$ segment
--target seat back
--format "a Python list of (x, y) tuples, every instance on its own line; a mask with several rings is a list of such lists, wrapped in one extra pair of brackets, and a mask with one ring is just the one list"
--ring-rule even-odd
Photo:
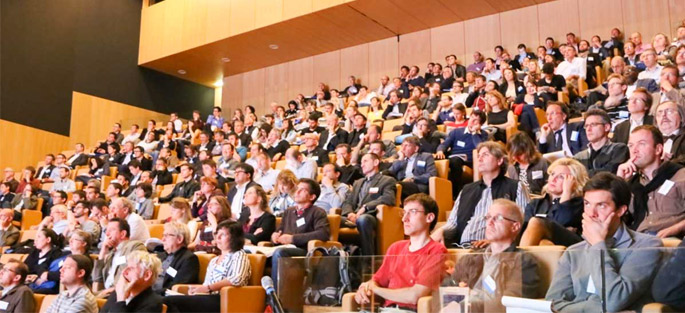
[(164, 203), (159, 205), (159, 208), (154, 218), (160, 220), (164, 220), (171, 216), (171, 213), (172, 209), (170, 204), (168, 203)]
[(541, 126), (547, 123), (546, 112), (540, 108), (536, 108), (538, 107), (534, 108), (534, 111), (539, 124)]
[(395, 242), (404, 239), (404, 231), (398, 229), (402, 224), (402, 218), (400, 214), (401, 210), (400, 207), (396, 206), (379, 205), (377, 208), (378, 229), (377, 238), (377, 252), (380, 254), (385, 254), (390, 245)]
[(164, 224), (150, 224), (152, 225), (147, 225), (148, 230), (151, 238), (156, 238), (161, 240), (163, 236), (164, 226)]
[(330, 240), (333, 241), (338, 241), (338, 237), (340, 228), (341, 220), (341, 216), (337, 214), (328, 214), (327, 216), (329, 224), (330, 232)]
[(445, 159), (441, 160), (435, 160), (435, 165), (437, 172), (437, 176), (444, 179), (448, 179), (449, 169), (449, 160)]
[(397, 207), (401, 207), (402, 205), (401, 197), (402, 191), (402, 185), (398, 184), (396, 184), (396, 201), (395, 206)]
[(31, 239), (31, 240), (35, 240), (37, 230), (24, 230), (20, 231), (20, 242), (22, 242)]
[(41, 185), (41, 189), (47, 191), (49, 191), (52, 187), (54, 183), (44, 183)]
[(162, 197), (164, 197), (168, 195), (172, 192), (175, 185), (173, 184), (168, 184), (163, 186), (162, 191), (161, 191), (159, 196)]
[(36, 300), (36, 306), (37, 310), (39, 307), (39, 313), (43, 313), (48, 311), (47, 310), (55, 299), (57, 298), (57, 295), (45, 295), (40, 306)]
[(266, 262), (266, 256), (262, 254), (249, 254), (248, 256), (251, 268), (251, 275), (249, 283), (250, 286), (261, 286), (261, 279), (263, 275)]
[(195, 255), (197, 255), (199, 262), (199, 268), (198, 279), (203, 282), (206, 275), (206, 273), (207, 269), (210, 262), (210, 260), (217, 256), (213, 254), (203, 253), (199, 253)]
[(538, 295), (541, 296), (545, 295), (550, 285), (552, 277), (558, 266), (558, 262), (567, 247), (555, 245), (556, 246), (533, 246), (519, 247), (522, 251), (526, 251), (536, 258), (538, 262), (538, 274), (540, 279), (540, 283), (538, 287)]
[(21, 254), (8, 253), (0, 255), (0, 264), (6, 264), (9, 260), (14, 259), (18, 260), (18, 261), (22, 262), (27, 258), (28, 254)]
[(33, 296), (35, 304), (35, 311), (33, 312), (40, 312), (41, 308), (41, 306), (45, 297), (45, 295), (41, 294), (33, 294)]
[(275, 169), (279, 170), (283, 170), (285, 168), (286, 162), (285, 160), (280, 160), (275, 163)]
[[(42, 213), (40, 209), (35, 209), (37, 210), (23, 210), (21, 222), (21, 229), (19, 230), (29, 230), (31, 226), (38, 225), (39, 225), (42, 220)], [(44, 199), (42, 198), (38, 198), (42, 201)]]
[(381, 139), (384, 140), (390, 140), (394, 142), (395, 142), (395, 138), (403, 134), (401, 130), (399, 131), (384, 131), (381, 135)]
[(429, 177), (429, 195), (437, 202), (439, 211), (438, 210), (437, 222), (445, 222), (447, 217), (446, 212), (452, 209), (453, 203), (452, 188), (452, 184), (449, 180), (438, 177)]
[(176, 184), (177, 179), (178, 177), (178, 173), (172, 173), (172, 184)]

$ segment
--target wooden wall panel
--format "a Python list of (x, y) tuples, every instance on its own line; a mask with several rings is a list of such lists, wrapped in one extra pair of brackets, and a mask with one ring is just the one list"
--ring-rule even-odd
[(243, 106), (247, 105), (251, 105), (255, 107), (257, 114), (264, 114), (264, 96), (265, 86), (264, 84), (265, 80), (264, 69), (260, 69), (253, 71), (243, 73)]
[(209, 2), (209, 6), (207, 12), (207, 17), (206, 24), (211, 26), (207, 26), (206, 38), (207, 42), (213, 42), (229, 36), (230, 32), (230, 20), (225, 17), (230, 16), (231, 8), (229, 1), (213, 0)]
[(523, 43), (530, 49), (528, 50), (534, 52), (539, 43), (539, 29), (537, 19), (538, 12), (536, 5), (527, 7), (506, 12), (500, 14), (502, 45), (511, 55), (512, 58), (518, 54), (517, 49), (518, 44)]
[(569, 32), (580, 33), (579, 11), (578, 0), (558, 0), (541, 4), (538, 5), (538, 18), (540, 38), (538, 42), (544, 43), (545, 38), (552, 37), (556, 40), (565, 42), (565, 35)]
[(371, 88), (369, 84), (375, 84), (378, 80), (370, 80), (369, 73), (369, 44), (363, 44), (341, 50), (340, 59), (340, 67), (341, 69), (338, 88), (342, 89), (348, 85), (348, 77), (353, 74), (361, 84)]
[[(668, 0), (652, 0), (648, 1), (622, 0), (623, 8), (623, 20), (625, 28), (625, 33), (629, 36), (632, 32), (639, 31), (642, 35), (643, 42), (651, 42), (654, 35), (661, 32), (668, 35), (674, 30), (675, 25), (670, 24), (670, 20), (665, 13), (669, 10)], [(672, 40), (671, 35), (668, 40)]]
[(470, 53), (478, 51), (487, 56), (494, 55), (494, 46), (501, 44), (501, 35), (499, 14), (490, 15), (466, 21), (465, 22), (465, 50)]
[(15, 173), (20, 173), (23, 168), (30, 165), (35, 167), (38, 161), (42, 161), (45, 154), (50, 153), (56, 154), (64, 150), (74, 149), (69, 147), (69, 137), (64, 136), (0, 119), (0, 133), (4, 137), (0, 142), (0, 168), (11, 167), (15, 170)]
[[(286, 20), (303, 15), (311, 12), (313, 7), (313, 0), (285, 0), (283, 6), (283, 20)], [(251, 1), (253, 0), (246, 0)]]
[(147, 125), (147, 121), (151, 119), (158, 121), (158, 127), (160, 122), (165, 122), (169, 120), (169, 116), (164, 114), (93, 96), (77, 92), (73, 92), (72, 97), (72, 108), (70, 129), (69, 146), (70, 147), (79, 142), (90, 148), (94, 146), (97, 141), (102, 140), (106, 137), (107, 133), (111, 131), (113, 123), (117, 122), (121, 123), (124, 129), (129, 129), (132, 124), (136, 123), (143, 127)]
[[(468, 53), (465, 49), (464, 32), (464, 22), (459, 22), (430, 29), (431, 35), (431, 57), (430, 61), (435, 62), (439, 62), (444, 65), (445, 63), (445, 56), (451, 54), (455, 54), (461, 64), (467, 64), (470, 59), (468, 57)], [(422, 69), (423, 71), (425, 68), (425, 63)]]
[(314, 86), (317, 86), (321, 82), (325, 83), (331, 88), (340, 88), (341, 80), (340, 82), (341, 72), (341, 50), (331, 52), (317, 55), (313, 57), (313, 78)]
[(184, 1), (169, 1), (169, 8), (165, 11), (162, 22), (163, 26), (158, 33), (162, 38), (162, 46), (161, 50), (162, 56), (168, 56), (174, 51), (180, 51), (184, 48), (182, 38), (184, 23), (178, 23), (183, 20)]
[(204, 1), (184, 0), (183, 19), (182, 45), (185, 47), (193, 47), (201, 45), (207, 42), (207, 28), (212, 26), (206, 23), (207, 19), (207, 11), (209, 8), (209, 2)]
[[(162, 55), (163, 41), (163, 36), (158, 36), (164, 23), (164, 16), (165, 10), (161, 7), (151, 7), (143, 10), (142, 9), (140, 39), (141, 44), (139, 47), (139, 64), (153, 59), (157, 56)], [(165, 5), (164, 3), (160, 3), (160, 5)]]
[(382, 40), (376, 41), (369, 43), (369, 88), (376, 88), (380, 83), (380, 78), (384, 75), (388, 75), (391, 79), (395, 76), (397, 76), (399, 71), (398, 44), (396, 37), (392, 37)]
[(678, 25), (685, 21), (685, 1), (679, 0), (669, 0), (668, 2), (670, 15), (669, 24), (671, 26), (670, 37), (676, 36), (676, 29)]
[(243, 108), (243, 74), (238, 74), (230, 76), (224, 78), (224, 84), (222, 90), (222, 110), (226, 113), (231, 112), (231, 117), (233, 111), (237, 108)]
[(283, 16), (283, 0), (262, 0), (258, 1), (254, 1), (255, 3), (256, 13), (255, 28), (259, 28), (264, 27), (268, 25), (276, 23), (282, 20)]
[(229, 36), (232, 36), (246, 32), (254, 29), (255, 27), (256, 16), (255, 1), (251, 0), (230, 0), (231, 7), (229, 16), (230, 22), (230, 27)]
[(574, 34), (578, 37), (590, 41), (593, 35), (598, 35), (604, 40), (608, 39), (612, 28), (619, 27), (623, 24), (622, 9), (621, 0), (605, 0), (601, 1), (585, 0), (578, 0), (580, 32)]
[(298, 93), (302, 93), (305, 97), (313, 95), (316, 88), (316, 83), (313, 78), (313, 57), (309, 57), (289, 62), (288, 63), (288, 99), (294, 99)]
[(286, 107), (288, 100), (288, 63), (284, 63), (278, 65), (272, 66), (265, 69), (265, 103), (269, 104), (272, 102), (276, 102)]
[(423, 69), (425, 64), (431, 60), (431, 39), (430, 30), (424, 30), (422, 31), (415, 32), (400, 36), (399, 49), (399, 60), (400, 66), (403, 65), (411, 66), (416, 65), (421, 69)]

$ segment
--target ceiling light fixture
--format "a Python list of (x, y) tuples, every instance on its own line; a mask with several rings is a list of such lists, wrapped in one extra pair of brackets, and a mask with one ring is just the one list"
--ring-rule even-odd
[(269, 47), (270, 49), (275, 50), (279, 49), (279, 46), (276, 44), (270, 44)]
[(218, 80), (214, 83), (215, 88), (216, 87), (221, 87), (225, 84), (224, 83), (222, 79), (220, 79)]
[(177, 72), (182, 75), (185, 75), (187, 72), (185, 70), (181, 69), (180, 68)]
[(231, 59), (227, 57), (224, 57), (220, 60), (225, 63), (232, 61), (231, 60)]

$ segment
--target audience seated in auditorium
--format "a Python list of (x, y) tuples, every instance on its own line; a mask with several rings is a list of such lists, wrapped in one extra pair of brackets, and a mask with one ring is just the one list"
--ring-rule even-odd
[(141, 241), (130, 240), (130, 235), (131, 231), (129, 225), (126, 220), (116, 217), (108, 220), (102, 245), (98, 255), (93, 272), (93, 291), (98, 293), (98, 298), (104, 298), (114, 291), (114, 285), (121, 275), (125, 268), (127, 263), (127, 257), (134, 251), (138, 251), (147, 252), (144, 245)]
[(402, 187), (402, 200), (411, 195), (417, 193), (428, 193), (428, 184), (430, 177), (438, 176), (433, 156), (429, 153), (419, 153), (419, 139), (413, 136), (405, 138), (402, 144), (398, 159), (394, 161), (386, 173), (394, 177)]
[(361, 166), (364, 177), (355, 181), (352, 191), (345, 201), (342, 205), (342, 214), (343, 220), (341, 226), (345, 227), (358, 228), (361, 238), (362, 255), (373, 255), (377, 253), (376, 248), (376, 228), (378, 223), (376, 218), (377, 206), (382, 205), (387, 205), (391, 206), (395, 204), (396, 192), (396, 181), (391, 177), (383, 175), (379, 171), (380, 160), (379, 156), (373, 153), (367, 153), (362, 157)]
[(360, 304), (371, 304), (372, 295), (377, 295), (385, 299), (383, 306), (405, 310), (414, 311), (419, 298), (430, 295), (440, 284), (446, 250), (440, 242), (433, 241), (429, 235), (430, 231), (434, 228), (437, 222), (438, 208), (437, 203), (427, 195), (419, 193), (405, 199), (402, 219), (404, 232), (409, 239), (396, 242), (390, 246), (379, 270), (373, 275), (372, 279), (361, 284), (355, 294), (355, 301)]
[(335, 214), (330, 209), (340, 208), (350, 192), (350, 186), (339, 181), (342, 174), (341, 168), (335, 164), (329, 163), (324, 166), (322, 171), (323, 173), (320, 186), (321, 190), (321, 194), (315, 204), (315, 206), (320, 207), (330, 214)]
[[(303, 154), (297, 147), (292, 147), (287, 150), (285, 156), (286, 164), (284, 168), (293, 172), (298, 179), (307, 178), (312, 179), (316, 179), (318, 170), (317, 161), (307, 158)], [(316, 143), (316, 139), (309, 140)]]
[(652, 125), (644, 125), (636, 128), (631, 132), (629, 141), (630, 153), (630, 159), (619, 167), (617, 175), (629, 181), (634, 200), (629, 205), (630, 220), (627, 224), (630, 229), (658, 236), (662, 238), (671, 237), (682, 237), (685, 232), (685, 222), (683, 218), (685, 208), (682, 196), (685, 192), (685, 170), (681, 164), (662, 160), (663, 146), (663, 138), (660, 131)]
[(173, 189), (171, 193), (163, 197), (159, 197), (159, 203), (165, 203), (170, 201), (176, 197), (191, 198), (195, 191), (196, 191), (200, 188), (200, 184), (193, 179), (193, 174), (194, 170), (193, 166), (188, 163), (185, 163), (180, 166), (181, 170), (178, 179), (179, 179)]
[[(581, 310), (600, 311), (604, 306), (607, 311), (616, 312), (626, 310), (640, 310), (651, 298), (650, 286), (657, 271), (661, 253), (660, 249), (649, 249), (663, 246), (661, 240), (656, 237), (634, 232), (627, 227), (621, 220), (628, 209), (630, 189), (629, 184), (611, 173), (599, 173), (589, 180), (584, 187), (583, 241), (568, 248), (561, 257), (545, 299), (552, 302), (552, 310), (559, 312), (574, 312)], [(600, 266), (587, 266), (594, 263)]]
[(505, 149), (497, 142), (482, 142), (476, 148), (478, 160), (477, 169), (482, 175), (482, 179), (465, 186), (459, 194), (446, 224), (433, 232), (431, 236), (434, 240), (443, 242), (450, 247), (452, 243), (461, 244), (470, 244), (484, 239), (486, 222), (485, 218), (487, 210), (495, 199), (503, 198), (513, 201), (521, 208), (525, 208), (529, 201), (529, 196), (523, 183), (504, 176), (507, 166)]
[(588, 179), (588, 175), (584, 166), (574, 159), (568, 158), (561, 158), (553, 162), (547, 170), (549, 179), (543, 189), (542, 198), (533, 198), (525, 209), (525, 228), (520, 241), (520, 246), (538, 246), (542, 240), (548, 240), (558, 245), (569, 246), (582, 241), (580, 236), (583, 208), (582, 189)]

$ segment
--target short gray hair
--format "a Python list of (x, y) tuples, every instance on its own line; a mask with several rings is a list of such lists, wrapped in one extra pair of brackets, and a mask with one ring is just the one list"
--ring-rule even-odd
[(160, 259), (156, 255), (148, 253), (147, 251), (132, 251), (127, 257), (128, 263), (135, 264), (142, 270), (150, 270), (154, 273), (153, 278), (155, 280), (162, 270), (162, 265)]
[(190, 239), (189, 230), (186, 224), (181, 223), (176, 221), (172, 221), (164, 224), (164, 230), (169, 232), (175, 236), (182, 236), (184, 240), (183, 241), (184, 246), (188, 246), (190, 242)]

